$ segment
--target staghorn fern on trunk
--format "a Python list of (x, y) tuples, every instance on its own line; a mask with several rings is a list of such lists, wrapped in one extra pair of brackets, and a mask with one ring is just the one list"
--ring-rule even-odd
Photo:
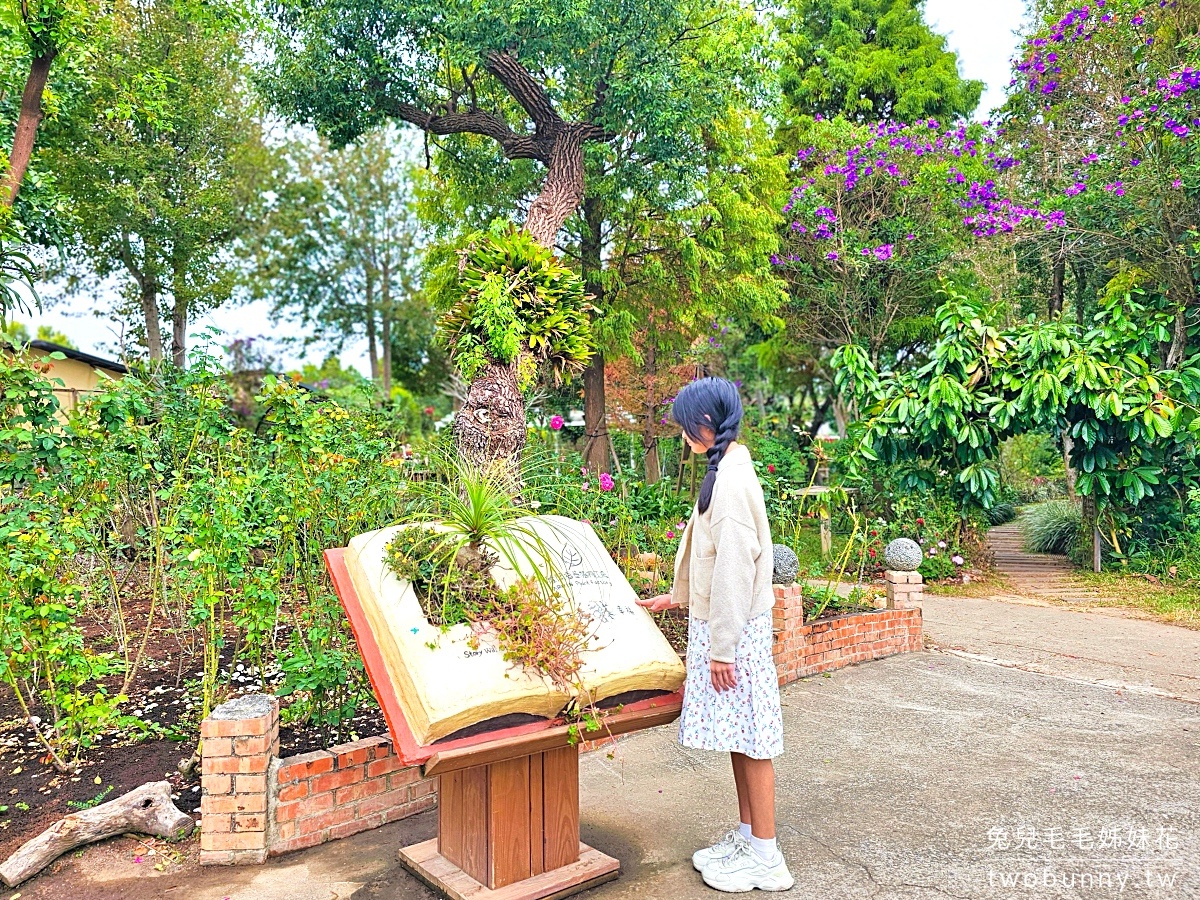
[(532, 386), (543, 366), (557, 385), (583, 371), (595, 350), (588, 314), (595, 311), (587, 301), (581, 278), (526, 232), (509, 225), (473, 235), (458, 254), (457, 273), (440, 288), (444, 312), (438, 321), (441, 339), (469, 387), (454, 425), (455, 446), (462, 459), (483, 469), (500, 462), (519, 486), (519, 459), (526, 433), (524, 393)]

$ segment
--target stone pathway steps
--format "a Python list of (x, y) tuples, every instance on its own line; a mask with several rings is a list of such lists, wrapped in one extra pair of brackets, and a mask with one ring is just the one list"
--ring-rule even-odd
[(1101, 594), (1098, 590), (1081, 584), (1077, 577), (1079, 571), (1067, 557), (1051, 554), (1035, 554), (1024, 551), (1022, 535), (1015, 521), (992, 529), (988, 531), (988, 546), (994, 557), (996, 570), (1007, 577), (1013, 595), (1057, 600), (1085, 602), (1099, 598)]

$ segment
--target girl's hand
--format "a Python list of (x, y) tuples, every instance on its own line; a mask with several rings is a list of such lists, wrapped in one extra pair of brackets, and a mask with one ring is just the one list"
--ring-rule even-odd
[(710, 660), (710, 674), (714, 688), (718, 691), (736, 688), (736, 666), (732, 663), (727, 663)]
[(637, 605), (644, 607), (653, 612), (659, 612), (670, 608), (674, 608), (679, 605), (674, 603), (670, 594), (663, 594), (647, 599), (638, 598), (636, 601)]

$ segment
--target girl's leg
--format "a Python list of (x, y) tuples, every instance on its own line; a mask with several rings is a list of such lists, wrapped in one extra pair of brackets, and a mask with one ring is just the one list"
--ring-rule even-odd
[(775, 777), (772, 759), (755, 759), (735, 752), (732, 756), (742, 821), (751, 823), (753, 837), (769, 840), (776, 837), (775, 822)]
[(731, 753), (731, 757), (739, 808), (740, 823), (752, 824), (752, 810), (750, 802), (750, 790), (746, 775), (745, 761), (749, 758), (739, 753)]

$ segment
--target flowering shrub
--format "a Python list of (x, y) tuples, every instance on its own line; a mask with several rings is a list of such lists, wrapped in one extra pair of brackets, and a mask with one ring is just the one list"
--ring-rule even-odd
[[(344, 545), (351, 536), (388, 523), (402, 495), (405, 467), (392, 420), (369, 408), (346, 409), (303, 391), (290, 381), (268, 378), (256, 400), (264, 414), (259, 434), (238, 427), (228, 405), (230, 389), (213, 360), (204, 356), (188, 371), (138, 372), (108, 383), (63, 417), (48, 381), (35, 369), (0, 356), (0, 523), (0, 676), (38, 724), (37, 734), (60, 765), (69, 766), (103, 730), (132, 724), (120, 714), (121, 702), (146, 662), (146, 647), (154, 639), (178, 641), (181, 659), (201, 673), (196, 691), (201, 716), (228, 694), (233, 667), (243, 664), (265, 683), (267, 671), (281, 674), (270, 687), (292, 698), (288, 716), (334, 728), (370, 698), (358, 654), (320, 557), (322, 548)], [(149, 604), (131, 611), (133, 596)]]

